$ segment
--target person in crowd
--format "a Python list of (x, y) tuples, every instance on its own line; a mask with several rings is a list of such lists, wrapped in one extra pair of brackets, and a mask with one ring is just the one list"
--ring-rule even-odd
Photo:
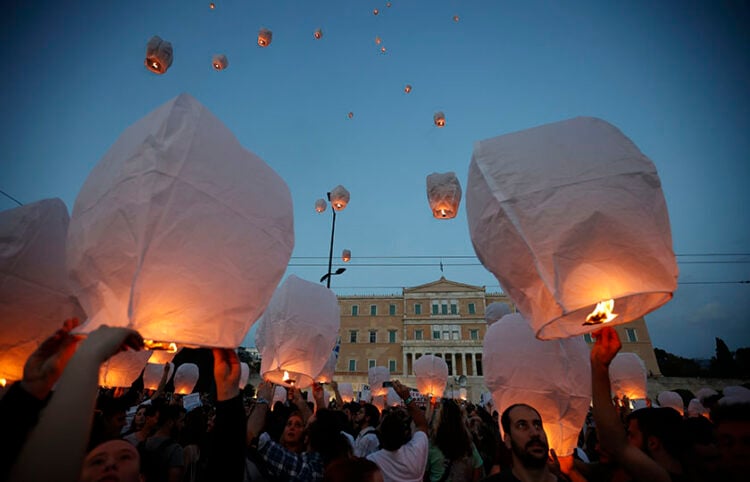
[(285, 449), (298, 454), (303, 452), (306, 448), (304, 439), (305, 433), (305, 422), (302, 413), (298, 411), (293, 411), (288, 417), (280, 438), (279, 442)]
[(88, 445), (89, 450), (103, 442), (121, 438), (121, 434), (126, 422), (126, 414), (128, 401), (120, 398), (114, 398), (107, 394), (101, 394), (97, 400), (94, 422)]
[(122, 438), (137, 447), (139, 443), (143, 442), (152, 435), (156, 428), (158, 421), (158, 412), (156, 406), (153, 404), (142, 404), (139, 407), (134, 420), (138, 418), (141, 413), (142, 422), (133, 425), (137, 426), (140, 425), (140, 429), (125, 436)]
[[(424, 475), (428, 457), (429, 444), (427, 435), (428, 425), (424, 414), (410, 395), (409, 388), (397, 381), (393, 381), (393, 388), (402, 399), (407, 409), (395, 408), (383, 416), (380, 426), (380, 435), (381, 449), (368, 455), (366, 458), (376, 463), (381, 470), (385, 482), (421, 482)], [(412, 420), (415, 425), (415, 430), (412, 434), (411, 424)]]
[(482, 477), (483, 473), (482, 467), (483, 461), (474, 444), (464, 421), (461, 409), (455, 401), (450, 399), (443, 399), (435, 418), (435, 422), (430, 439), (430, 443), (426, 477), (432, 482), (476, 482)]
[(750, 476), (750, 403), (737, 403), (728, 405), (717, 404), (711, 412), (711, 418), (714, 424), (720, 456), (720, 463), (723, 480), (735, 482), (748, 480)]
[[(707, 418), (700, 416), (686, 419), (683, 423), (684, 429), (686, 450), (682, 461), (687, 479), (692, 482), (706, 481), (717, 475), (720, 469), (720, 454), (713, 425)], [(725, 476), (723, 480), (728, 480)]]
[(469, 427), (473, 442), (479, 453), (482, 458), (484, 471), (485, 475), (491, 475), (500, 472), (501, 467), (509, 466), (511, 462), (511, 455), (509, 451), (502, 442), (502, 438), (499, 431), (499, 427), (492, 418), (490, 413), (480, 406), (476, 411), (476, 415), (469, 418)]
[(97, 482), (106, 481), (129, 482), (144, 482), (140, 470), (140, 455), (136, 448), (131, 444), (123, 440), (109, 440), (99, 445), (89, 452), (84, 459), (80, 478), (80, 482)]
[(123, 436), (127, 436), (140, 431), (143, 427), (145, 423), (145, 413), (148, 406), (147, 404), (140, 404), (137, 408), (134, 414), (129, 427), (123, 434)]
[(155, 433), (138, 447), (145, 466), (144, 470), (148, 478), (148, 482), (177, 482), (182, 479), (185, 469), (185, 460), (182, 446), (178, 442), (179, 434), (184, 425), (185, 411), (182, 407), (170, 404), (162, 404), (157, 408), (158, 414), (158, 420)]
[(375, 463), (364, 458), (356, 457), (344, 458), (338, 459), (325, 467), (324, 482), (351, 482), (355, 481), (362, 482), (383, 482), (383, 476), (378, 467)]
[(379, 422), (380, 414), (377, 408), (370, 403), (366, 403), (360, 406), (358, 411), (354, 414), (353, 421), (358, 430), (354, 443), (354, 455), (357, 457), (365, 457), (379, 449), (380, 443), (377, 434), (376, 428)]

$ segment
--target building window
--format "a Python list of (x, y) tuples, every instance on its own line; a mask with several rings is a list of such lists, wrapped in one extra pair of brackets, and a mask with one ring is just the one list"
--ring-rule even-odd
[(593, 343), (594, 340), (593, 339), (590, 333), (587, 333), (583, 335), (585, 343)]
[(354, 316), (358, 316), (358, 305), (352, 305), (351, 310), (351, 315)]
[(357, 343), (357, 339), (358, 331), (356, 330), (350, 330), (350, 343)]
[(460, 338), (460, 333), (458, 329), (454, 329), (451, 333), (451, 339), (454, 340), (459, 340)]
[(351, 372), (355, 372), (356, 370), (356, 360), (354, 359), (350, 359), (349, 362), (349, 371)]
[(415, 304), (414, 307), (414, 311), (416, 315), (421, 315), (422, 313), (422, 305), (420, 304)]
[(423, 330), (419, 329), (418, 329), (414, 331), (415, 336), (415, 340), (423, 340)]
[(438, 315), (439, 313), (439, 308), (437, 302), (434, 302), (432, 305), (432, 314), (434, 315)]
[(389, 360), (389, 372), (391, 373), (395, 373), (397, 369), (396, 360)]
[(475, 354), (477, 371), (476, 375), (479, 376), (483, 376), (482, 362), (482, 358), (481, 354)]
[(388, 334), (389, 336), (389, 343), (396, 343), (396, 330), (389, 330)]
[(625, 331), (628, 342), (637, 342), (638, 340), (637, 336), (636, 329), (632, 328), (626, 328)]
[(438, 330), (433, 330), (432, 334), (432, 338), (435, 339), (440, 339), (440, 331)]
[(396, 315), (396, 305), (394, 304), (390, 304), (389, 307), (389, 315)]
[(369, 343), (376, 343), (377, 339), (376, 334), (377, 336), (377, 331), (375, 330), (370, 330), (369, 333)]
[(477, 329), (471, 329), (470, 332), (470, 339), (473, 340), (478, 340), (479, 336), (479, 330)]
[(451, 302), (450, 308), (450, 312), (453, 316), (454, 315), (458, 314), (458, 308), (456, 303), (455, 302)]
[(468, 307), (469, 314), (475, 314), (476, 312), (475, 303), (470, 303), (469, 302)]
[(374, 315), (373, 316), (377, 315), (377, 305), (370, 305), (370, 315)]
[(372, 359), (369, 359), (368, 362), (368, 368), (372, 368), (376, 366), (376, 360)]
[(443, 315), (447, 315), (448, 313), (448, 304), (444, 302), (441, 305), (441, 314)]

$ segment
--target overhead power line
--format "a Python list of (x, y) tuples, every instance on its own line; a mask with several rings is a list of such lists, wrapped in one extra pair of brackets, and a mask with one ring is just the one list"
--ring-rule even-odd
[(23, 206), (23, 203), (22, 203), (17, 199), (7, 193), (2, 190), (0, 190), (0, 193), (18, 204), (19, 206)]

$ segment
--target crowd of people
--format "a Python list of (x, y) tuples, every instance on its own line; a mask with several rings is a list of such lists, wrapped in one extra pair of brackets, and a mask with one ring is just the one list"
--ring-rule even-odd
[(179, 397), (164, 391), (168, 373), (166, 368), (159, 389), (149, 394), (136, 384), (118, 396), (98, 386), (99, 365), (123, 349), (143, 349), (143, 339), (133, 330), (101, 326), (82, 341), (70, 333), (77, 323), (71, 320), (41, 345), (27, 361), (22, 379), (5, 390), (0, 401), (0, 480), (20, 481), (143, 482), (250, 481), (412, 482), (539, 481), (737, 481), (750, 479), (750, 403), (710, 404), (710, 417), (685, 418), (673, 408), (648, 407), (630, 411), (628, 404), (612, 403), (608, 366), (621, 347), (616, 332), (607, 326), (598, 332), (591, 352), (592, 406), (574, 455), (558, 456), (548, 445), (542, 418), (533, 405), (521, 403), (502, 408), (502, 414), (468, 402), (434, 398), (422, 403), (412, 398), (410, 388), (394, 380), (393, 387), (403, 403), (381, 410), (368, 402), (343, 402), (335, 382), (330, 383), (335, 399), (326, 402), (322, 385), (313, 384), (311, 401), (298, 389), (288, 388), (286, 400), (273, 403), (274, 385), (262, 381), (251, 396), (239, 389), (240, 362), (234, 349), (213, 349), (213, 370), (216, 393), (203, 398), (203, 403), (187, 412)]

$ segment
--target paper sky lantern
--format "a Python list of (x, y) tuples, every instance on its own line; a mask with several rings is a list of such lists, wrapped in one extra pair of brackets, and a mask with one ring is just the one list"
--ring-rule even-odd
[(707, 409), (703, 405), (698, 398), (692, 398), (689, 403), (687, 410), (687, 414), (689, 418), (695, 418), (703, 416), (708, 418), (709, 414)]
[(323, 35), (322, 29), (317, 29), (314, 33), (314, 38), (317, 39), (321, 39)]
[(386, 2), (386, 7), (389, 8), (393, 5), (392, 4), (391, 2)]
[(240, 376), (239, 385), (240, 390), (244, 389), (248, 382), (249, 377), (250, 373), (250, 369), (248, 364), (242, 361), (240, 365), (241, 369), (241, 372)]
[(445, 116), (443, 112), (439, 111), (434, 114), (433, 118), (435, 126), (441, 128), (445, 126)]
[(453, 17), (453, 21), (455, 22), (459, 22), (459, 20), (460, 20), (458, 15), (454, 15)]
[(615, 317), (609, 324), (626, 323), (647, 314), (670, 300), (675, 289), (678, 271), (673, 251), (667, 208), (654, 164), (615, 127), (600, 119), (579, 117), (486, 140), (476, 143), (470, 166), (466, 205), (472, 242), (479, 259), (497, 278), (518, 309), (529, 321), (540, 339), (569, 337), (597, 330), (607, 318), (593, 312), (599, 303), (612, 301)]
[(703, 387), (696, 392), (696, 398), (697, 398), (703, 403), (707, 398), (718, 395), (717, 391), (709, 387)]
[(220, 71), (226, 69), (228, 66), (228, 60), (225, 54), (218, 54), (213, 56), (212, 63), (214, 69)]
[(630, 353), (620, 352), (615, 356), (610, 365), (609, 373), (612, 392), (619, 398), (626, 397), (630, 399), (643, 399), (647, 398), (647, 369), (642, 359), (636, 353)]
[(216, 3), (212, 2), (209, 4), (209, 8), (213, 10), (214, 8), (215, 10), (215, 4)]
[(483, 342), (483, 361), (485, 385), (491, 390), (499, 412), (516, 403), (525, 403), (537, 409), (541, 415), (550, 447), (560, 456), (570, 455), (576, 446), (579, 432), (584, 423), (591, 400), (591, 383), (589, 349), (581, 337), (544, 341), (536, 339), (527, 321), (518, 313), (511, 313), (489, 327)]
[(722, 391), (723, 397), (717, 402), (721, 405), (732, 405), (744, 403), (750, 403), (750, 390), (742, 386), (727, 386)]
[(417, 388), (420, 393), (427, 396), (439, 396), (444, 392), (449, 373), (447, 363), (440, 357), (428, 354), (422, 356), (413, 362), (413, 368), (416, 379)]
[(264, 28), (260, 28), (258, 35), (257, 42), (260, 47), (265, 47), (269, 46), (272, 40), (272, 31)]
[(440, 219), (449, 219), (454, 218), (457, 214), (461, 198), (462, 192), (460, 184), (454, 172), (448, 172), (446, 173), (433, 173), (427, 176), (426, 182), (427, 188), (427, 197), (434, 217)]
[(261, 373), (264, 378), (276, 384), (304, 388), (312, 384), (314, 377), (320, 373), (328, 359), (336, 342), (340, 325), (340, 315), (338, 302), (334, 292), (322, 286), (301, 279), (291, 274), (276, 291), (268, 307), (260, 320), (256, 335), (256, 346), (262, 355)]
[[(162, 377), (164, 372), (164, 364), (159, 364), (148, 362), (144, 370), (143, 377), (144, 388), (152, 390), (157, 390)], [(168, 363), (169, 367), (169, 370), (167, 378), (167, 383), (174, 373), (174, 363)]]
[(379, 10), (378, 9), (374, 9), (373, 11), (373, 15), (377, 16), (379, 14)]
[(172, 64), (173, 58), (173, 49), (171, 43), (162, 39), (158, 36), (154, 36), (147, 42), (146, 55), (144, 63), (149, 70), (157, 74), (164, 74)]
[(315, 208), (316, 212), (321, 213), (325, 211), (327, 207), (327, 202), (323, 199), (321, 198), (315, 201)]
[(0, 212), (0, 377), (9, 381), (21, 380), (26, 360), (46, 338), (62, 327), (64, 320), (76, 316), (83, 322), (84, 315), (69, 289), (65, 265), (65, 245), (69, 219), (66, 205), (59, 199), (49, 199)]
[(466, 401), (468, 398), (468, 392), (466, 388), (460, 388), (459, 391), (459, 399), (463, 401)]
[(390, 380), (390, 373), (387, 367), (381, 366), (376, 366), (368, 368), (368, 384), (370, 388), (371, 395), (374, 397), (386, 395), (388, 387), (384, 387), (383, 383)]
[(385, 46), (382, 46), (380, 49), (381, 53), (386, 53), (387, 50)]
[(348, 191), (343, 186), (339, 185), (331, 190), (329, 198), (332, 208), (336, 211), (340, 211), (344, 209), (347, 205), (350, 199), (350, 195)]
[(347, 382), (343, 382), (338, 384), (339, 393), (341, 396), (342, 400), (346, 403), (350, 402), (354, 400), (354, 394), (352, 384)]
[(395, 390), (391, 387), (387, 387), (387, 395), (386, 393), (385, 398), (387, 406), (394, 407), (402, 405), (402, 399)]
[(512, 313), (512, 309), (507, 303), (501, 302), (494, 302), (487, 306), (485, 310), (485, 320), (488, 326), (500, 319), (504, 316), (508, 314)]
[(354, 115), (354, 113), (350, 111), (349, 113), (348, 111), (347, 117), (350, 119), (352, 119)]
[(178, 367), (174, 375), (173, 384), (174, 382), (174, 393), (186, 395), (192, 393), (193, 390), (199, 378), (199, 368), (196, 364), (190, 363), (184, 363)]
[(382, 41), (382, 40), (378, 35), (377, 37), (376, 35), (375, 40), (376, 45), (380, 45)]
[(659, 406), (672, 408), (678, 411), (683, 416), (685, 408), (684, 406), (684, 402), (681, 396), (677, 393), (673, 391), (663, 391), (658, 394), (657, 399)]
[(333, 380), (340, 349), (340, 339), (334, 348), (331, 352), (325, 364), (319, 374), (315, 377), (315, 381), (319, 383), (329, 383)]
[(243, 148), (227, 128), (193, 97), (183, 93), (127, 129), (92, 170), (77, 198), (68, 231), (67, 260), (72, 284), (90, 320), (80, 330), (88, 333), (102, 324), (131, 327), (148, 340), (167, 345), (236, 348), (265, 308), (285, 270), (294, 245), (292, 199), (284, 181), (258, 157)]
[(409, 84), (407, 84), (404, 88), (404, 92), (408, 94), (409, 93), (412, 91), (412, 86)]
[(151, 355), (147, 363), (156, 364), (162, 364), (171, 362), (174, 358), (181, 350), (181, 347), (175, 351), (169, 350), (155, 350), (151, 351)]
[[(118, 353), (101, 365), (99, 372), (99, 386), (110, 388), (122, 387), (126, 388), (131, 386), (135, 380), (137, 380), (147, 364), (148, 359), (150, 355), (149, 351), (142, 350), (140, 351), (126, 351)], [(159, 368), (163, 371), (163, 367)]]
[(287, 391), (285, 387), (281, 386), (275, 386), (274, 389), (273, 400), (272, 398), (271, 405), (272, 405), (279, 401), (283, 403), (287, 401)]
[(351, 259), (351, 251), (347, 249), (344, 249), (342, 253), (342, 261), (347, 262), (349, 262)]

